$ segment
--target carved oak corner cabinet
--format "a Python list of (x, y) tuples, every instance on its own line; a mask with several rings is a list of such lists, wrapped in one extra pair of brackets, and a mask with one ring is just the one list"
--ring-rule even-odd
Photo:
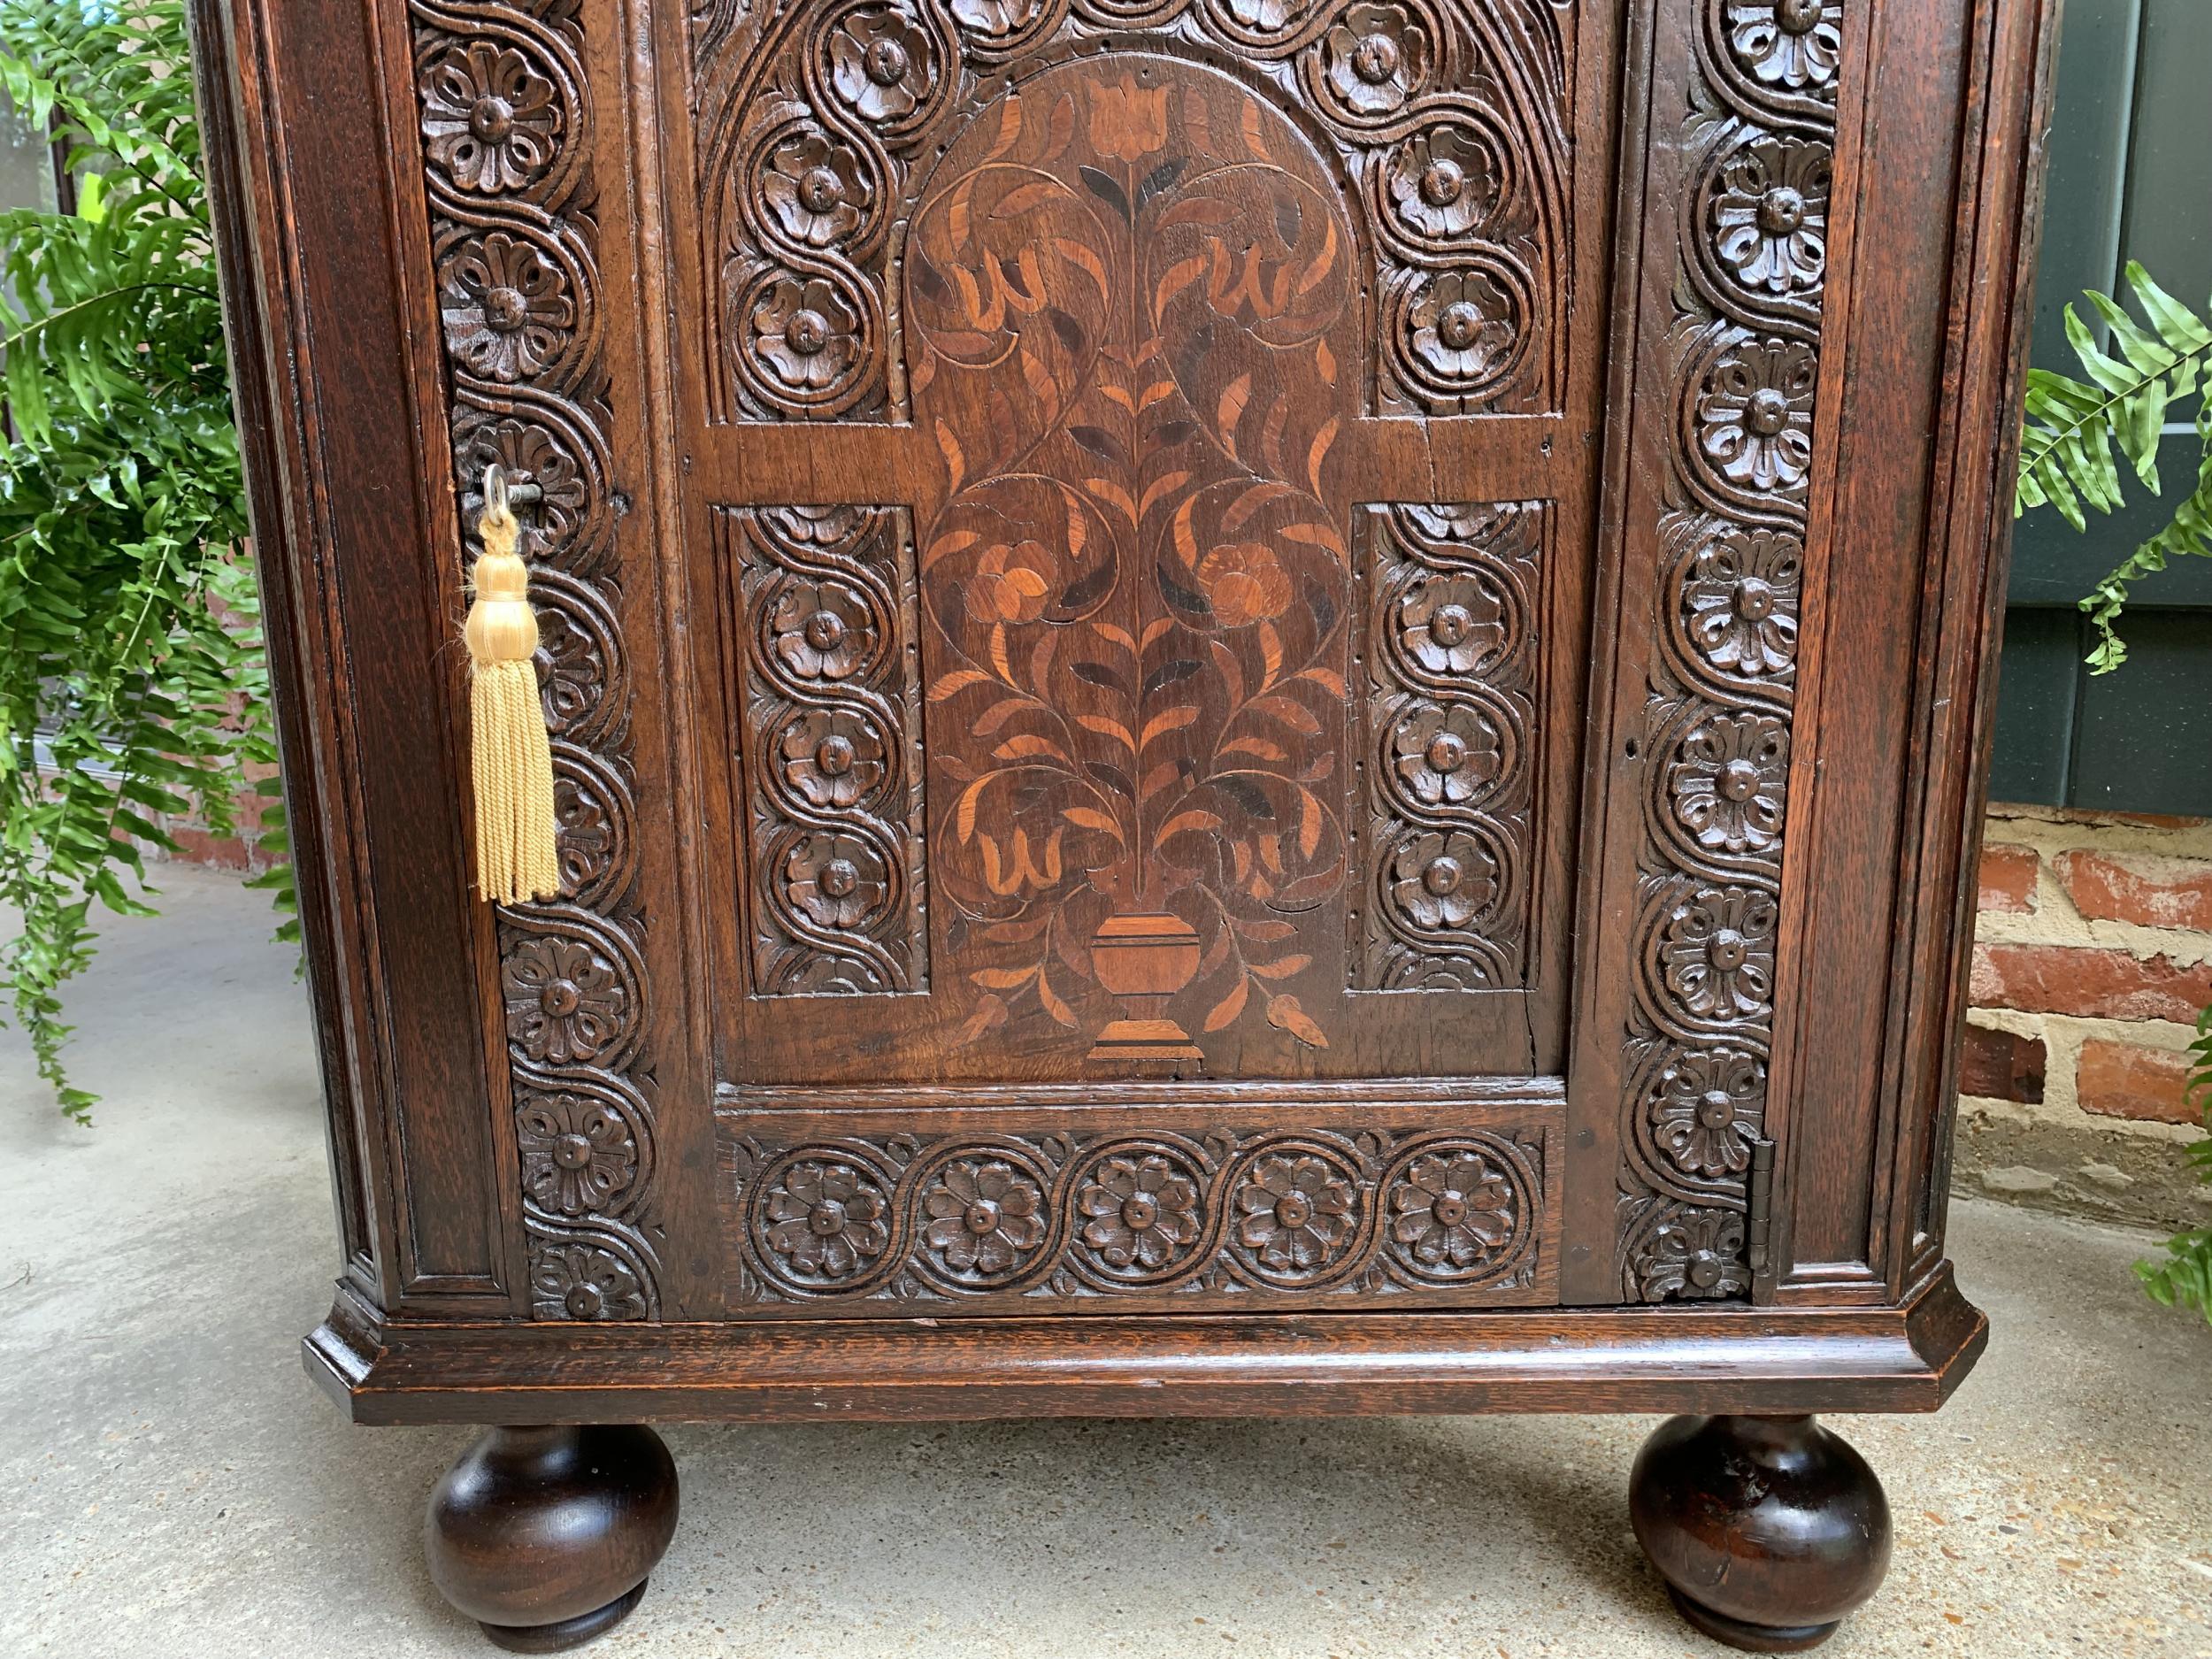
[[(206, 111), (326, 1087), (344, 1273), (308, 1368), (362, 1422), (489, 1425), (433, 1502), (430, 1560), (448, 1595), (511, 1647), (567, 1646), (626, 1616), (675, 1525), (675, 1475), (649, 1419), (1666, 1410), (1632, 1482), (1636, 1530), (1690, 1619), (1744, 1647), (1809, 1647), (1879, 1581), (1889, 1535), (1879, 1486), (1810, 1412), (1935, 1409), (1985, 1340), (1943, 1258), (1947, 1125), (2002, 557), (2050, 21), (2040, 0), (195, 0)], [(492, 465), (519, 482), (556, 779), (562, 893), (496, 910), (471, 892), (463, 582)]]

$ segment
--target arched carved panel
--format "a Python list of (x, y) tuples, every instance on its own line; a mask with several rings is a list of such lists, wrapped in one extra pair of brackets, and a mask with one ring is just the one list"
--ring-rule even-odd
[[(1591, 451), (1570, 438), (1569, 388), (1594, 412), (1598, 333), (1569, 353), (1570, 171), (1594, 200), (1608, 146), (1573, 151), (1577, 9), (1553, 0), (803, 0), (777, 11), (703, 4), (692, 11), (690, 199), (677, 215), (687, 521), (710, 531), (732, 838), (720, 1066), (736, 1179), (724, 1193), (733, 1310), (876, 1311), (917, 1298), (967, 1308), (1395, 1294), (1463, 1305), (1538, 1299), (1558, 1269), (1557, 1108), (1503, 1120), (1452, 1103), (1401, 1123), (1346, 1110), (1371, 1079), (1450, 1074), (1463, 1102), (1512, 1077), (1548, 1101), (1563, 1062), (1563, 872), (1538, 821), (1566, 821), (1582, 670), (1549, 657), (1582, 631)], [(1328, 1087), (1233, 1133), (1165, 1110), (1048, 1133), (1033, 1118), (955, 1128), (990, 1092), (1148, 1083), (1164, 1110), (1210, 1079), (1253, 1091)], [(817, 1110), (839, 1090), (938, 1088), (905, 1126), (863, 1133)]]
[[(1381, 349), (1364, 213), (1390, 207), (1448, 241), (1463, 162), (1484, 197), (1520, 188), (1471, 145), (1372, 121), (1452, 188), (1362, 195), (1335, 145), (1245, 76), (1183, 52), (1129, 50), (1074, 57), (1038, 52), (957, 125), (896, 227), (876, 224), (882, 157), (818, 140), (784, 117), (764, 126), (760, 234), (853, 250), (889, 239), (898, 280), (878, 309), (898, 320), (913, 503), (719, 509), (726, 672), (743, 688), (735, 748), (746, 826), (741, 929), (754, 999), (849, 994), (926, 1000), (926, 1009), (857, 1013), (886, 1042), (1010, 1044), (1045, 1075), (1371, 1065), (1391, 1019), (1374, 993), (1524, 991), (1534, 868), (1531, 818), (1543, 743), (1534, 702), (1549, 503), (1360, 503), (1355, 426)], [(868, 9), (837, 11), (820, 72), (896, 135), (924, 128), (947, 42), (873, 27)], [(827, 265), (812, 273), (749, 274), (770, 358), (831, 404), (869, 370), (834, 342), (850, 287)], [(1488, 1028), (1525, 1043), (1526, 1025), (1501, 1007)]]
[(1133, 4), (1110, 0), (814, 0), (758, 19), (710, 5), (694, 14), (694, 78), (710, 314), (702, 319), (718, 419), (911, 419), (918, 362), (894, 272), (916, 204), (969, 127), (1019, 108), (1003, 94), (1045, 66), (1111, 46), (1233, 70), (1260, 94), (1251, 107), (1294, 111), (1345, 196), (1356, 204), (1361, 350), (1344, 362), (1371, 364), (1360, 396), (1369, 410), (1433, 413), (1555, 408), (1561, 391), (1567, 233), (1564, 183), (1566, 58), (1559, 9), (1548, 0), (1164, 0)]

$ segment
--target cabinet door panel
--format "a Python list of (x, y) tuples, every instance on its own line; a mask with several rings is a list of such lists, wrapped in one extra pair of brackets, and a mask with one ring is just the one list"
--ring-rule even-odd
[(1248, 5), (798, 4), (765, 21), (703, 17), (690, 38), (696, 264), (680, 281), (696, 347), (679, 364), (690, 520), (715, 564), (695, 588), (719, 616), (720, 660), (701, 674), (727, 801), (719, 1002), (724, 1081), (740, 1090), (880, 1081), (1539, 1075), (1559, 1069), (1570, 825), (1579, 728), (1590, 450), (1562, 442), (1563, 411), (1601, 365), (1570, 357), (1572, 172), (1610, 158), (1604, 143), (1571, 149), (1573, 15), (1548, 4)]

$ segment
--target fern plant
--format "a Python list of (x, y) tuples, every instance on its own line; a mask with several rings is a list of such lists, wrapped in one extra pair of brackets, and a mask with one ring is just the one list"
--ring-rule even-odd
[[(2193, 1307), (2212, 1325), (2212, 1228), (2181, 1233), (2166, 1241), (2167, 1256), (2163, 1261), (2138, 1263), (2135, 1269), (2151, 1296), (2165, 1305)], [(2193, 1064), (2186, 1083), (2185, 1100), (2201, 1114), (2208, 1130), (2212, 1130), (2212, 1008), (2200, 1016), (2191, 1052)], [(2190, 1144), (2186, 1153), (2204, 1182), (2212, 1183), (2212, 1136)]]
[[(2039, 369), (2029, 373), (2016, 514), (2048, 504), (2079, 531), (2086, 528), (2085, 507), (2109, 513), (2124, 504), (2116, 450), (2154, 496), (2162, 493), (2157, 454), (2173, 407), (2195, 397), (2200, 462), (2195, 484), (2162, 527), (2108, 574), (2080, 602), (2099, 637), (2087, 659), (2094, 672), (2109, 672), (2125, 662), (2126, 649), (2116, 628), (2136, 582), (2162, 571), (2177, 557), (2212, 557), (2212, 326), (2159, 287), (2138, 262), (2126, 266), (2127, 283), (2150, 326), (2146, 329), (2108, 296), (2093, 292), (2087, 296), (2109, 330), (2119, 356), (2104, 349), (2070, 304), (2063, 311), (2067, 338), (2089, 377), (2085, 382)], [(2167, 1241), (2165, 1259), (2135, 1264), (2148, 1294), (2164, 1305), (2194, 1307), (2212, 1324), (2212, 1228), (2181, 1233)], [(2212, 1129), (2212, 1008), (2199, 1018), (2185, 1097)], [(2212, 1137), (2186, 1148), (2200, 1180), (2212, 1184)]]
[[(275, 795), (272, 741), (256, 592), (241, 546), (248, 530), (180, 0), (134, 0), (95, 7), (75, 0), (0, 0), (0, 90), (32, 129), (62, 134), (78, 193), (74, 211), (0, 213), (0, 342), (11, 432), (0, 469), (0, 899), (20, 914), (19, 932), (0, 945), (0, 985), (65, 1112), (88, 1122), (94, 1098), (67, 1079), (61, 988), (92, 959), (96, 907), (119, 915), (150, 914), (145, 849), (175, 847), (163, 820), (190, 813), (218, 835), (236, 833), (240, 799)], [(271, 802), (262, 847), (282, 851), (280, 822)], [(280, 868), (260, 879), (289, 907), (288, 873)]]
[(2150, 326), (2145, 327), (2109, 296), (2093, 292), (2086, 296), (2109, 330), (2118, 357), (2101, 346), (2070, 303), (2063, 311), (2067, 337), (2088, 377), (2086, 382), (2043, 369), (2029, 373), (2016, 513), (2048, 504), (2078, 530), (2085, 529), (2088, 507), (2108, 514), (2124, 505), (2120, 457), (2153, 496), (2162, 493), (2157, 455), (2171, 410), (2194, 397), (2200, 449), (2197, 480), (2164, 526), (2111, 572), (2080, 602), (2098, 636), (2087, 660), (2095, 672), (2108, 672), (2124, 662), (2127, 651), (2116, 626), (2135, 583), (2162, 570), (2178, 556), (2212, 557), (2212, 327), (2154, 283), (2139, 262), (2126, 265), (2127, 283)]

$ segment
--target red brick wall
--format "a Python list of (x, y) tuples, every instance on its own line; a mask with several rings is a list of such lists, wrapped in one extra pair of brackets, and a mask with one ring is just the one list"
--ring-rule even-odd
[(1980, 869), (1979, 914), (1961, 1089), (1964, 1111), (2180, 1138), (2199, 1120), (2183, 1103), (2187, 1047), (2199, 1011), (2212, 1002), (2212, 822), (2124, 817), (1999, 805), (1989, 810)]
[[(165, 815), (161, 826), (180, 845), (177, 853), (155, 856), (209, 867), (235, 871), (242, 874), (258, 873), (269, 867), (273, 859), (259, 846), (260, 816), (270, 803), (253, 795), (241, 795), (234, 808), (241, 835), (217, 837), (197, 820)], [(249, 776), (257, 775), (264, 768), (250, 768)]]

